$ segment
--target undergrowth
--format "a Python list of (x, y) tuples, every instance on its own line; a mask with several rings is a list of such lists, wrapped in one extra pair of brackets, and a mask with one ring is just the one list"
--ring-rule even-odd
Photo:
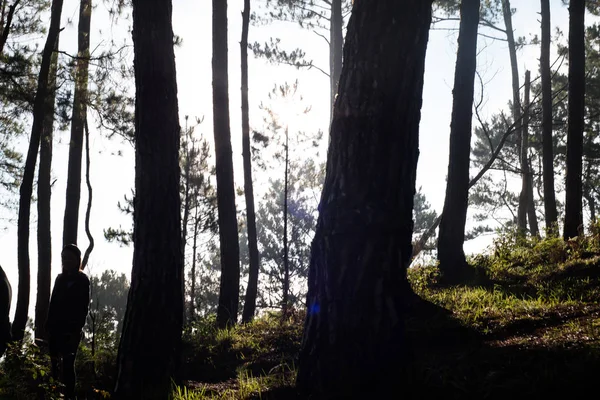
[[(542, 398), (566, 394), (576, 399), (595, 389), (596, 374), (600, 367), (600, 229), (593, 225), (588, 236), (564, 242), (560, 238), (516, 240), (508, 235), (499, 237), (489, 252), (469, 258), (469, 263), (474, 272), (473, 281), (451, 286), (441, 284), (439, 271), (436, 265), (413, 267), (407, 272), (419, 306), (407, 304), (406, 327), (414, 359), (414, 375), (404, 395), (409, 398), (504, 398), (511, 396)], [(268, 313), (251, 323), (223, 330), (217, 329), (214, 316), (198, 320), (186, 327), (183, 334), (181, 372), (173, 386), (171, 400), (195, 400), (290, 399), (299, 398), (293, 389), (304, 318), (303, 312), (295, 312), (283, 319), (279, 313)], [(20, 350), (11, 349), (4, 363), (0, 364), (0, 399), (57, 398), (59, 386), (48, 377), (48, 360), (37, 347), (30, 343)], [(107, 347), (92, 356), (89, 347), (81, 346), (77, 363), (79, 399), (107, 398), (114, 382), (116, 349)]]

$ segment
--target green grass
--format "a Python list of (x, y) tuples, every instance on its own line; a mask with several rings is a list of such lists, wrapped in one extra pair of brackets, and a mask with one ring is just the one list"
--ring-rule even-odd
[[(414, 268), (409, 271), (409, 279), (418, 297), (407, 311), (407, 338), (414, 357), (414, 372), (406, 391), (416, 398), (499, 398), (513, 397), (552, 398), (560, 394), (580, 399), (595, 389), (596, 375), (600, 368), (600, 240), (594, 235), (565, 243), (558, 239), (521, 241), (517, 246), (510, 237), (501, 237), (489, 254), (476, 256), (469, 260), (474, 272), (472, 281), (453, 286), (441, 285), (436, 265)], [(284, 320), (274, 312), (250, 323), (225, 330), (217, 330), (214, 317), (206, 318), (186, 327), (183, 338), (183, 364), (179, 384), (173, 386), (171, 400), (298, 399), (293, 387), (296, 374), (295, 362), (300, 348), (303, 316), (300, 312)], [(34, 347), (25, 347), (25, 353), (15, 353), (8, 363), (0, 367), (0, 398), (24, 398), (40, 391), (40, 383), (47, 384), (47, 362)], [(105, 398), (111, 388), (114, 374), (114, 352), (100, 353), (93, 364), (88, 349), (80, 351), (78, 381), (89, 398)], [(45, 389), (47, 394), (56, 391), (50, 386)]]
[[(537, 398), (558, 393), (561, 387), (570, 387), (570, 394), (583, 393), (594, 386), (593, 372), (600, 369), (600, 246), (594, 237), (564, 243), (559, 239), (521, 241), (518, 247), (508, 236), (499, 239), (491, 254), (477, 256), (469, 261), (475, 272), (473, 282), (452, 286), (441, 286), (436, 265), (410, 269), (409, 279), (422, 304), (407, 316), (407, 329), (415, 357), (414, 386), (406, 390), (418, 393), (415, 398), (502, 398), (517, 394)], [(215, 371), (230, 370), (229, 375), (213, 381), (206, 373), (196, 375), (210, 378), (201, 384), (191, 381), (191, 386), (199, 387), (205, 399), (292, 399), (294, 368), (286, 374), (277, 373), (273, 365), (291, 365), (298, 352), (302, 318), (282, 324), (276, 315), (270, 315), (249, 325), (215, 333), (207, 339), (196, 338), (201, 354), (208, 354)]]
[[(439, 283), (439, 272), (435, 266), (418, 267), (409, 271), (409, 277), (417, 294), (423, 299), (446, 311), (421, 318), (417, 314), (409, 323), (409, 330), (416, 337), (417, 383), (428, 388), (428, 396), (436, 394), (458, 399), (467, 392), (469, 396), (499, 398), (516, 394), (538, 398), (555, 395), (566, 387), (571, 388), (571, 396), (593, 389), (595, 379), (592, 371), (598, 371), (600, 367), (600, 248), (597, 235), (564, 243), (559, 239), (521, 241), (518, 247), (510, 237), (500, 237), (490, 254), (477, 256), (469, 261), (475, 270), (473, 282), (452, 286), (444, 286)], [(429, 350), (432, 343), (442, 343)]]

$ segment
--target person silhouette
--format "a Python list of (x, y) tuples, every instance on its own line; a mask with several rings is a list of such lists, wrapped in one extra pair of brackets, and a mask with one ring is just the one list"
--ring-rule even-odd
[(62, 266), (62, 273), (57, 276), (52, 293), (48, 314), (46, 326), (51, 364), (51, 371), (54, 379), (62, 381), (65, 386), (65, 398), (74, 398), (76, 378), (75, 371), (75, 360), (80, 341), (82, 337), (82, 330), (87, 317), (90, 298), (89, 292), (90, 288), (90, 283), (86, 274), (81, 271), (81, 252), (75, 244), (68, 244), (63, 249), (61, 254)]

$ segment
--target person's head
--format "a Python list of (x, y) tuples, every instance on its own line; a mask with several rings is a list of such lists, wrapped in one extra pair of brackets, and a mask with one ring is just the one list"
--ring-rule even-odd
[(78, 247), (74, 244), (67, 244), (63, 249), (61, 254), (62, 264), (63, 273), (71, 273), (79, 271), (81, 264), (81, 252)]

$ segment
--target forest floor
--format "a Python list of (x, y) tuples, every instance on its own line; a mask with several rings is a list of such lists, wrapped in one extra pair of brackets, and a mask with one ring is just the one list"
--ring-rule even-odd
[[(409, 269), (409, 279), (416, 295), (409, 305), (406, 316), (409, 345), (414, 354), (411, 382), (402, 393), (391, 393), (384, 398), (437, 399), (504, 399), (508, 396), (532, 399), (547, 399), (565, 395), (571, 398), (587, 398), (597, 391), (600, 368), (600, 233), (589, 237), (564, 243), (561, 239), (531, 240), (517, 245), (509, 237), (499, 239), (489, 254), (476, 256), (469, 260), (474, 272), (472, 280), (461, 285), (447, 286), (439, 284), (439, 272), (436, 266), (420, 266)], [(301, 399), (294, 389), (295, 373), (303, 326), (303, 313), (293, 313), (283, 321), (277, 314), (267, 314), (251, 323), (226, 330), (216, 330), (213, 317), (198, 321), (185, 329), (180, 386), (174, 386), (172, 400)], [(0, 366), (0, 399), (55, 398), (56, 389), (48, 386), (48, 361), (41, 361), (35, 346), (31, 346)], [(100, 351), (93, 361), (84, 345), (78, 355), (78, 391), (80, 400), (108, 398), (114, 384), (116, 348)]]
[[(594, 237), (581, 240), (564, 243), (560, 239), (534, 240), (515, 247), (513, 243), (498, 241), (491, 255), (481, 255), (469, 260), (477, 275), (471, 283), (449, 287), (438, 284), (438, 269), (434, 266), (412, 268), (409, 275), (413, 288), (418, 296), (409, 308), (407, 328), (415, 358), (415, 375), (405, 393), (391, 394), (387, 398), (412, 398), (416, 399), (457, 398), (498, 399), (513, 396), (531, 399), (553, 398), (565, 394), (572, 398), (586, 398), (598, 390), (598, 375), (600, 368), (600, 247)], [(295, 362), (299, 349), (302, 330), (302, 315), (295, 315), (285, 322), (273, 314), (257, 320), (252, 324), (214, 333), (211, 341), (206, 342), (207, 332), (187, 335), (186, 385), (175, 389), (174, 399), (299, 399), (293, 388), (295, 376)]]

